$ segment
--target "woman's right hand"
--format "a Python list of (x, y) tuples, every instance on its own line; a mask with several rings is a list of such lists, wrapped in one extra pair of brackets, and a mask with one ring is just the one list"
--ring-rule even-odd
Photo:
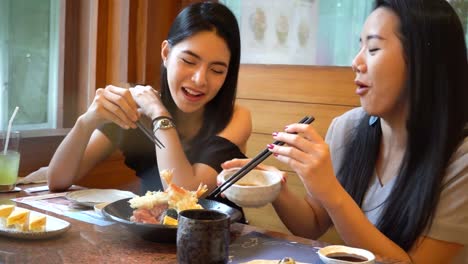
[[(231, 169), (234, 168), (239, 168), (244, 166), (252, 160), (253, 159), (239, 159), (235, 159), (229, 160), (221, 164), (221, 167), (225, 170)], [(276, 168), (277, 167), (261, 164), (260, 164), (254, 169), (269, 171), (281, 172), (282, 174), (282, 184), (286, 184), (287, 175), (286, 173)]]
[(92, 103), (85, 114), (83, 116), (87, 123), (96, 128), (103, 124), (113, 122), (125, 129), (136, 128), (135, 122), (139, 119), (139, 114), (137, 105), (134, 100), (131, 93), (128, 89), (109, 85), (104, 88), (100, 88), (96, 90), (96, 94)]

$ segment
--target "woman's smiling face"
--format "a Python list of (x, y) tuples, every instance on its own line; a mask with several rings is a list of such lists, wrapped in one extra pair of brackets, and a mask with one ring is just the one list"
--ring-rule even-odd
[(170, 92), (173, 99), (179, 110), (185, 113), (191, 113), (203, 110), (205, 105), (214, 98), (224, 83), (227, 75), (230, 59), (230, 51), (225, 41), (213, 31), (202, 31), (182, 41), (171, 47), (167, 41), (162, 42), (162, 58), (167, 69), (167, 76)]
[(399, 30), (399, 19), (395, 13), (387, 8), (378, 8), (368, 17), (365, 24), (360, 37), (361, 49), (354, 59), (352, 65), (353, 69), (356, 74), (355, 82), (357, 87), (356, 92), (360, 97), (361, 104), (367, 113), (371, 115), (380, 116), (385, 118), (405, 111), (407, 100), (404, 93), (406, 77), (406, 69), (402, 45), (401, 41), (397, 34)]

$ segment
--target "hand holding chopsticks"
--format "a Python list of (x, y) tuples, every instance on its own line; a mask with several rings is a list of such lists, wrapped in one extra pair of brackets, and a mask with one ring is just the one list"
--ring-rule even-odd
[[(206, 197), (213, 197), (213, 198), (217, 196), (239, 180), (249, 172), (256, 167), (268, 157), (272, 154), (267, 148), (261, 152), (248, 163), (241, 168), (227, 180), (213, 191)], [(314, 121), (314, 117), (310, 116), (307, 116), (298, 122), (304, 124), (309, 124)], [(272, 144), (279, 145), (284, 145), (284, 142), (276, 141)]]

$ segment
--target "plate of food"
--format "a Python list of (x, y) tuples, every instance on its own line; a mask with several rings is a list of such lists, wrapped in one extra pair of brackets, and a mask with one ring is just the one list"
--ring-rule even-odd
[(54, 237), (66, 232), (71, 227), (70, 223), (61, 219), (40, 213), (35, 211), (12, 205), (0, 205), (0, 235), (9, 237), (34, 240)]
[(146, 195), (123, 199), (109, 204), (102, 209), (103, 215), (110, 219), (123, 224), (146, 240), (157, 242), (172, 243), (176, 242), (177, 226), (177, 216), (178, 212), (188, 209), (208, 209), (220, 211), (230, 216), (232, 222), (238, 221), (242, 216), (240, 211), (227, 205), (216, 201), (205, 199), (198, 199), (202, 194), (206, 192), (206, 185), (200, 185), (197, 191), (188, 191), (171, 183), (172, 173), (169, 171), (162, 171), (161, 176), (168, 184), (168, 188), (163, 192), (147, 192)]
[(104, 203), (110, 203), (119, 200), (127, 198), (131, 198), (136, 196), (135, 194), (129, 191), (125, 191), (113, 189), (87, 189), (81, 190), (76, 191), (68, 192), (65, 197), (69, 200), (76, 204), (84, 206), (92, 207), (97, 204)]

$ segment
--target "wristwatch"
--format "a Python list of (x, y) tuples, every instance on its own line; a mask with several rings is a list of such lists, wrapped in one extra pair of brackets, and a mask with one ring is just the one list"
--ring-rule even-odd
[(172, 118), (165, 116), (161, 116), (159, 117), (158, 117), (153, 120), (154, 130), (155, 131), (160, 130), (158, 129), (166, 130), (171, 128), (175, 128), (175, 125)]

